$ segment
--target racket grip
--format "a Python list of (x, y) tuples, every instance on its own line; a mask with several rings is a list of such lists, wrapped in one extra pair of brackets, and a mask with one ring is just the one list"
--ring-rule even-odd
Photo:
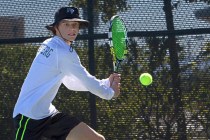
[(118, 73), (118, 71), (120, 63), (119, 61), (115, 61), (117, 62), (113, 62), (113, 70), (114, 68), (113, 73)]

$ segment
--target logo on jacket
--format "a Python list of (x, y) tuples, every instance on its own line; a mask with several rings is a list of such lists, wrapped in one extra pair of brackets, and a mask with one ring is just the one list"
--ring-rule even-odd
[(53, 51), (53, 49), (48, 46), (44, 44), (42, 44), (38, 50), (39, 53), (43, 55), (47, 58), (50, 56)]

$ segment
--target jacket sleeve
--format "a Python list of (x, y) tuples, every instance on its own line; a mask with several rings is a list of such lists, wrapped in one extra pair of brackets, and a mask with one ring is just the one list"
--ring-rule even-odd
[(109, 79), (106, 79), (100, 80), (90, 74), (81, 64), (77, 54), (76, 53), (68, 52), (63, 52), (59, 53), (58, 59), (60, 71), (64, 74), (65, 78), (64, 79), (67, 77), (70, 78), (71, 76), (72, 80), (64, 80), (64, 85), (70, 89), (84, 91), (89, 91), (94, 94), (100, 97), (101, 98), (109, 100), (114, 96), (114, 92), (112, 88), (109, 87), (109, 83), (107, 80)]
[(102, 84), (108, 87), (110, 87), (110, 83), (109, 78), (105, 78), (107, 79), (102, 79), (101, 82)]
[[(62, 82), (69, 90), (80, 91), (89, 91), (86, 87), (81, 84), (77, 84), (80, 83), (80, 80), (73, 76), (69, 77), (70, 76), (65, 76), (62, 81)], [(111, 87), (110, 86), (109, 78), (105, 79), (99, 80), (99, 82), (107, 87)]]

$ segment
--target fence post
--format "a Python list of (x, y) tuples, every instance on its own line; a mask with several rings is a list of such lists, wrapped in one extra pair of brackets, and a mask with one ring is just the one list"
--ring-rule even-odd
[[(176, 44), (176, 39), (175, 34), (169, 34), (167, 44), (169, 48), (170, 62), (172, 78), (173, 92), (175, 109), (174, 110), (175, 118), (177, 123), (177, 127), (178, 139), (185, 140), (187, 139), (186, 128), (186, 123), (183, 106), (182, 99), (182, 92), (180, 86), (180, 68), (178, 54), (178, 50)], [(167, 30), (171, 32), (174, 32), (174, 28), (173, 15), (172, 11), (171, 0), (164, 0), (164, 8), (166, 19)]]
[[(88, 20), (90, 23), (89, 22), (88, 35), (88, 48), (89, 64), (89, 70), (90, 74), (95, 75), (95, 69), (94, 52), (94, 37), (93, 39), (94, 31), (94, 27), (93, 22), (94, 24), (93, 18), (94, 20), (93, 14), (94, 4), (94, 0), (87, 0), (87, 6), (88, 16)], [(90, 93), (89, 96), (90, 94), (89, 98), (90, 114), (91, 127), (95, 129), (96, 129), (96, 116), (97, 118), (96, 109), (96, 99), (95, 95), (94, 95)]]

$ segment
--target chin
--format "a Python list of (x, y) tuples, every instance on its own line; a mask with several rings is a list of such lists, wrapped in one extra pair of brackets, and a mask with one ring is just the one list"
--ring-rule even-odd
[(70, 41), (74, 41), (76, 38), (76, 37), (71, 38), (73, 37), (69, 38)]

